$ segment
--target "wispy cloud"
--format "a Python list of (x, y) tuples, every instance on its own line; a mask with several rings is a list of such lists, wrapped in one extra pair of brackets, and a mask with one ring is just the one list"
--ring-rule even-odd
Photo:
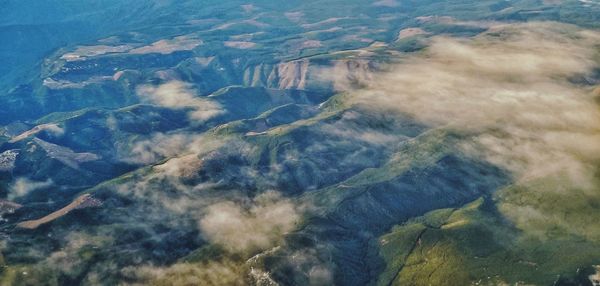
[(10, 192), (8, 196), (9, 200), (13, 200), (13, 199), (25, 196), (34, 191), (40, 189), (47, 188), (53, 185), (51, 178), (45, 181), (36, 181), (23, 177), (21, 177), (16, 179), (10, 187)]
[(207, 213), (199, 222), (200, 229), (206, 238), (213, 243), (221, 244), (230, 251), (246, 253), (246, 252), (264, 250), (273, 246), (282, 239), (284, 234), (294, 229), (300, 217), (299, 211), (293, 203), (281, 197), (275, 192), (268, 192), (260, 195), (247, 205), (240, 204), (229, 201), (217, 203), (207, 208)]
[(203, 122), (216, 116), (224, 112), (223, 111), (219, 104), (206, 98), (198, 96), (196, 92), (192, 87), (191, 84), (180, 81), (171, 81), (157, 86), (149, 85), (142, 85), (137, 87), (137, 93), (142, 99), (154, 104), (170, 108), (179, 109), (191, 109), (189, 115), (191, 119)]
[(476, 134), (474, 141), (463, 146), (466, 150), (513, 171), (518, 178), (523, 181), (554, 175), (566, 176), (576, 187), (589, 187), (594, 177), (593, 161), (600, 159), (600, 111), (594, 101), (590, 88), (572, 83), (574, 78), (587, 76), (599, 64), (593, 60), (598, 52), (592, 48), (600, 42), (600, 34), (593, 32), (580, 30), (572, 26), (552, 23), (527, 24), (494, 26), (488, 32), (473, 39), (457, 39), (437, 36), (423, 55), (408, 59), (388, 73), (384, 73), (365, 83), (367, 87), (350, 97), (351, 102), (386, 112), (396, 112), (408, 115), (418, 121), (433, 127), (445, 127)]
[(148, 138), (134, 143), (130, 151), (122, 155), (124, 161), (133, 163), (146, 164), (152, 163), (162, 159), (182, 154), (193, 143), (197, 136), (193, 136), (187, 133), (175, 133), (171, 134), (159, 133), (155, 133)]
[(221, 261), (216, 261), (196, 263), (177, 263), (168, 267), (156, 267), (152, 266), (130, 267), (121, 270), (121, 274), (128, 278), (128, 280), (133, 280), (137, 282), (122, 284), (125, 285), (204, 285), (210, 286), (227, 285), (245, 285), (244, 272), (244, 265), (230, 260), (223, 260)]

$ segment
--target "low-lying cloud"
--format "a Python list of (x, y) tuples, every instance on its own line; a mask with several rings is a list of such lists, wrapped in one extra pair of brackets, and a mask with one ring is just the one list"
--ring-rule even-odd
[(192, 120), (205, 121), (223, 113), (223, 111), (218, 103), (196, 95), (196, 91), (192, 88), (191, 84), (180, 81), (171, 81), (157, 86), (149, 85), (142, 85), (137, 87), (137, 94), (143, 99), (154, 104), (170, 108), (179, 109), (191, 109), (189, 115)]
[(151, 266), (133, 267), (127, 267), (121, 271), (122, 275), (137, 282), (124, 284), (122, 285), (204, 285), (208, 286), (231, 285), (246, 285), (244, 278), (244, 265), (234, 261), (227, 260), (216, 261), (197, 263), (177, 263), (168, 267), (155, 267)]
[(177, 133), (171, 134), (159, 133), (155, 133), (147, 139), (136, 142), (126, 154), (124, 154), (124, 161), (141, 164), (147, 164), (155, 162), (162, 159), (179, 155), (187, 149), (195, 140), (197, 136), (193, 136), (185, 133)]
[(485, 158), (512, 171), (521, 182), (557, 175), (564, 176), (576, 187), (589, 188), (594, 180), (594, 162), (600, 159), (600, 110), (594, 101), (590, 86), (572, 83), (593, 80), (589, 76), (598, 65), (596, 61), (598, 52), (594, 47), (600, 43), (600, 33), (580, 30), (576, 27), (553, 23), (526, 24), (494, 26), (486, 33), (472, 39), (461, 39), (442, 37), (434, 37), (429, 48), (421, 55), (406, 60), (390, 72), (378, 76), (373, 80), (364, 83), (367, 87), (350, 97), (353, 102), (385, 112), (398, 112), (430, 126), (449, 128), (474, 135), (474, 140), (464, 145), (464, 150)]
[(284, 234), (294, 229), (300, 217), (299, 211), (291, 201), (280, 197), (276, 192), (268, 192), (258, 196), (248, 205), (239, 204), (230, 201), (218, 203), (208, 207), (206, 215), (199, 222), (200, 229), (206, 238), (213, 243), (220, 244), (230, 251), (243, 253), (262, 250), (272, 247), (283, 238)]
[(179, 156), (185, 156), (191, 154), (205, 154), (233, 141), (229, 138), (218, 138), (213, 136), (193, 133), (182, 131), (183, 132), (161, 133), (154, 133), (144, 139), (137, 141), (120, 156), (123, 161), (139, 164), (150, 164), (166, 158), (171, 158)]
[(47, 188), (53, 185), (53, 180), (49, 179), (45, 181), (35, 181), (24, 177), (21, 177), (16, 179), (10, 188), (10, 192), (8, 196), (9, 200), (14, 200), (12, 199), (23, 197), (36, 190)]

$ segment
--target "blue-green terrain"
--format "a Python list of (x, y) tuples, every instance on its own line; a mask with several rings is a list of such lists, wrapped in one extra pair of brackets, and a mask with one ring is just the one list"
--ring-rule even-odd
[(600, 0), (300, 0), (278, 1), (256, 0), (152, 0), (144, 1), (0, 0), (0, 285), (598, 285), (600, 277)]

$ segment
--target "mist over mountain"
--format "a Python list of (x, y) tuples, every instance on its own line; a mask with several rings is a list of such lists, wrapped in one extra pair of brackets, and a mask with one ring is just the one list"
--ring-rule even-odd
[(600, 2), (593, 0), (440, 1), (436, 0), (176, 1), (60, 1), (0, 0), (0, 285), (596, 285), (600, 277)]

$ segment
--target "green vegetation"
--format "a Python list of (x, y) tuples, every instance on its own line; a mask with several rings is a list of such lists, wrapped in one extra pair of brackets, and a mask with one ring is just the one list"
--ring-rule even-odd
[[(472, 38), (496, 23), (555, 21), (600, 28), (600, 5), (577, 1), (505, 0), (428, 0), (416, 1), (330, 0), (274, 1), (270, 0), (242, 1), (104, 1), (94, 4), (55, 0), (22, 4), (9, 0), (0, 10), (0, 25), (7, 40), (0, 43), (0, 60), (9, 59), (0, 68), (0, 151), (19, 150), (14, 169), (0, 174), (0, 198), (20, 203), (24, 207), (3, 213), (0, 224), (0, 285), (117, 285), (122, 282), (155, 285), (241, 285), (255, 282), (297, 285), (499, 285), (506, 284), (561, 285), (582, 284), (592, 264), (600, 264), (599, 175), (591, 186), (574, 187), (562, 176), (519, 182), (507, 170), (461, 150), (461, 144), (472, 139), (471, 133), (446, 127), (433, 128), (402, 114), (383, 112), (339, 89), (369, 87), (360, 78), (425, 52), (433, 36)], [(243, 218), (259, 219), (255, 198), (274, 189), (299, 217), (292, 230), (276, 237), (279, 244), (258, 250), (236, 252), (210, 238), (201, 223), (210, 207), (224, 203), (235, 206), (232, 220), (247, 228)], [(181, 102), (161, 104), (141, 96), (140, 86), (159, 86), (172, 81), (186, 82), (184, 92), (183, 100), (203, 102), (186, 109)], [(125, 44), (129, 49), (67, 60), (63, 56), (87, 45), (93, 51)], [(189, 110), (214, 104), (218, 114), (206, 119), (191, 118)], [(167, 45), (177, 37), (190, 37), (203, 41), (193, 48)], [(62, 208), (82, 194), (98, 200), (91, 206)], [(41, 124), (52, 126), (11, 142), (14, 134)], [(425, 33), (399, 39), (399, 32), (410, 27)], [(160, 49), (147, 53), (135, 53), (131, 49), (154, 45)], [(285, 215), (286, 210), (262, 218), (266, 224)], [(598, 71), (577, 84), (598, 83)], [(29, 220), (31, 230), (16, 227)], [(330, 80), (342, 77), (340, 87)], [(254, 239), (253, 233), (239, 234)]]
[[(579, 268), (585, 268), (598, 262), (596, 254), (600, 251), (600, 245), (596, 239), (586, 239), (580, 235), (570, 234), (556, 234), (542, 238), (538, 234), (539, 229), (531, 228), (519, 229), (503, 216), (496, 208), (496, 204), (503, 204), (503, 199), (482, 198), (457, 210), (444, 210), (434, 211), (394, 228), (387, 234), (379, 238), (380, 246), (380, 254), (386, 262), (386, 269), (379, 278), (379, 284), (407, 285), (426, 285), (439, 283), (449, 285), (469, 285), (474, 282), (483, 285), (495, 285), (501, 283), (524, 283), (536, 285), (552, 285), (557, 279), (557, 274), (564, 278), (575, 277)], [(593, 216), (593, 212), (584, 209), (579, 212), (580, 216)], [(555, 228), (549, 222), (543, 228), (550, 231)], [(562, 205), (570, 204), (553, 204), (559, 213)], [(515, 192), (509, 188), (501, 192)]]

